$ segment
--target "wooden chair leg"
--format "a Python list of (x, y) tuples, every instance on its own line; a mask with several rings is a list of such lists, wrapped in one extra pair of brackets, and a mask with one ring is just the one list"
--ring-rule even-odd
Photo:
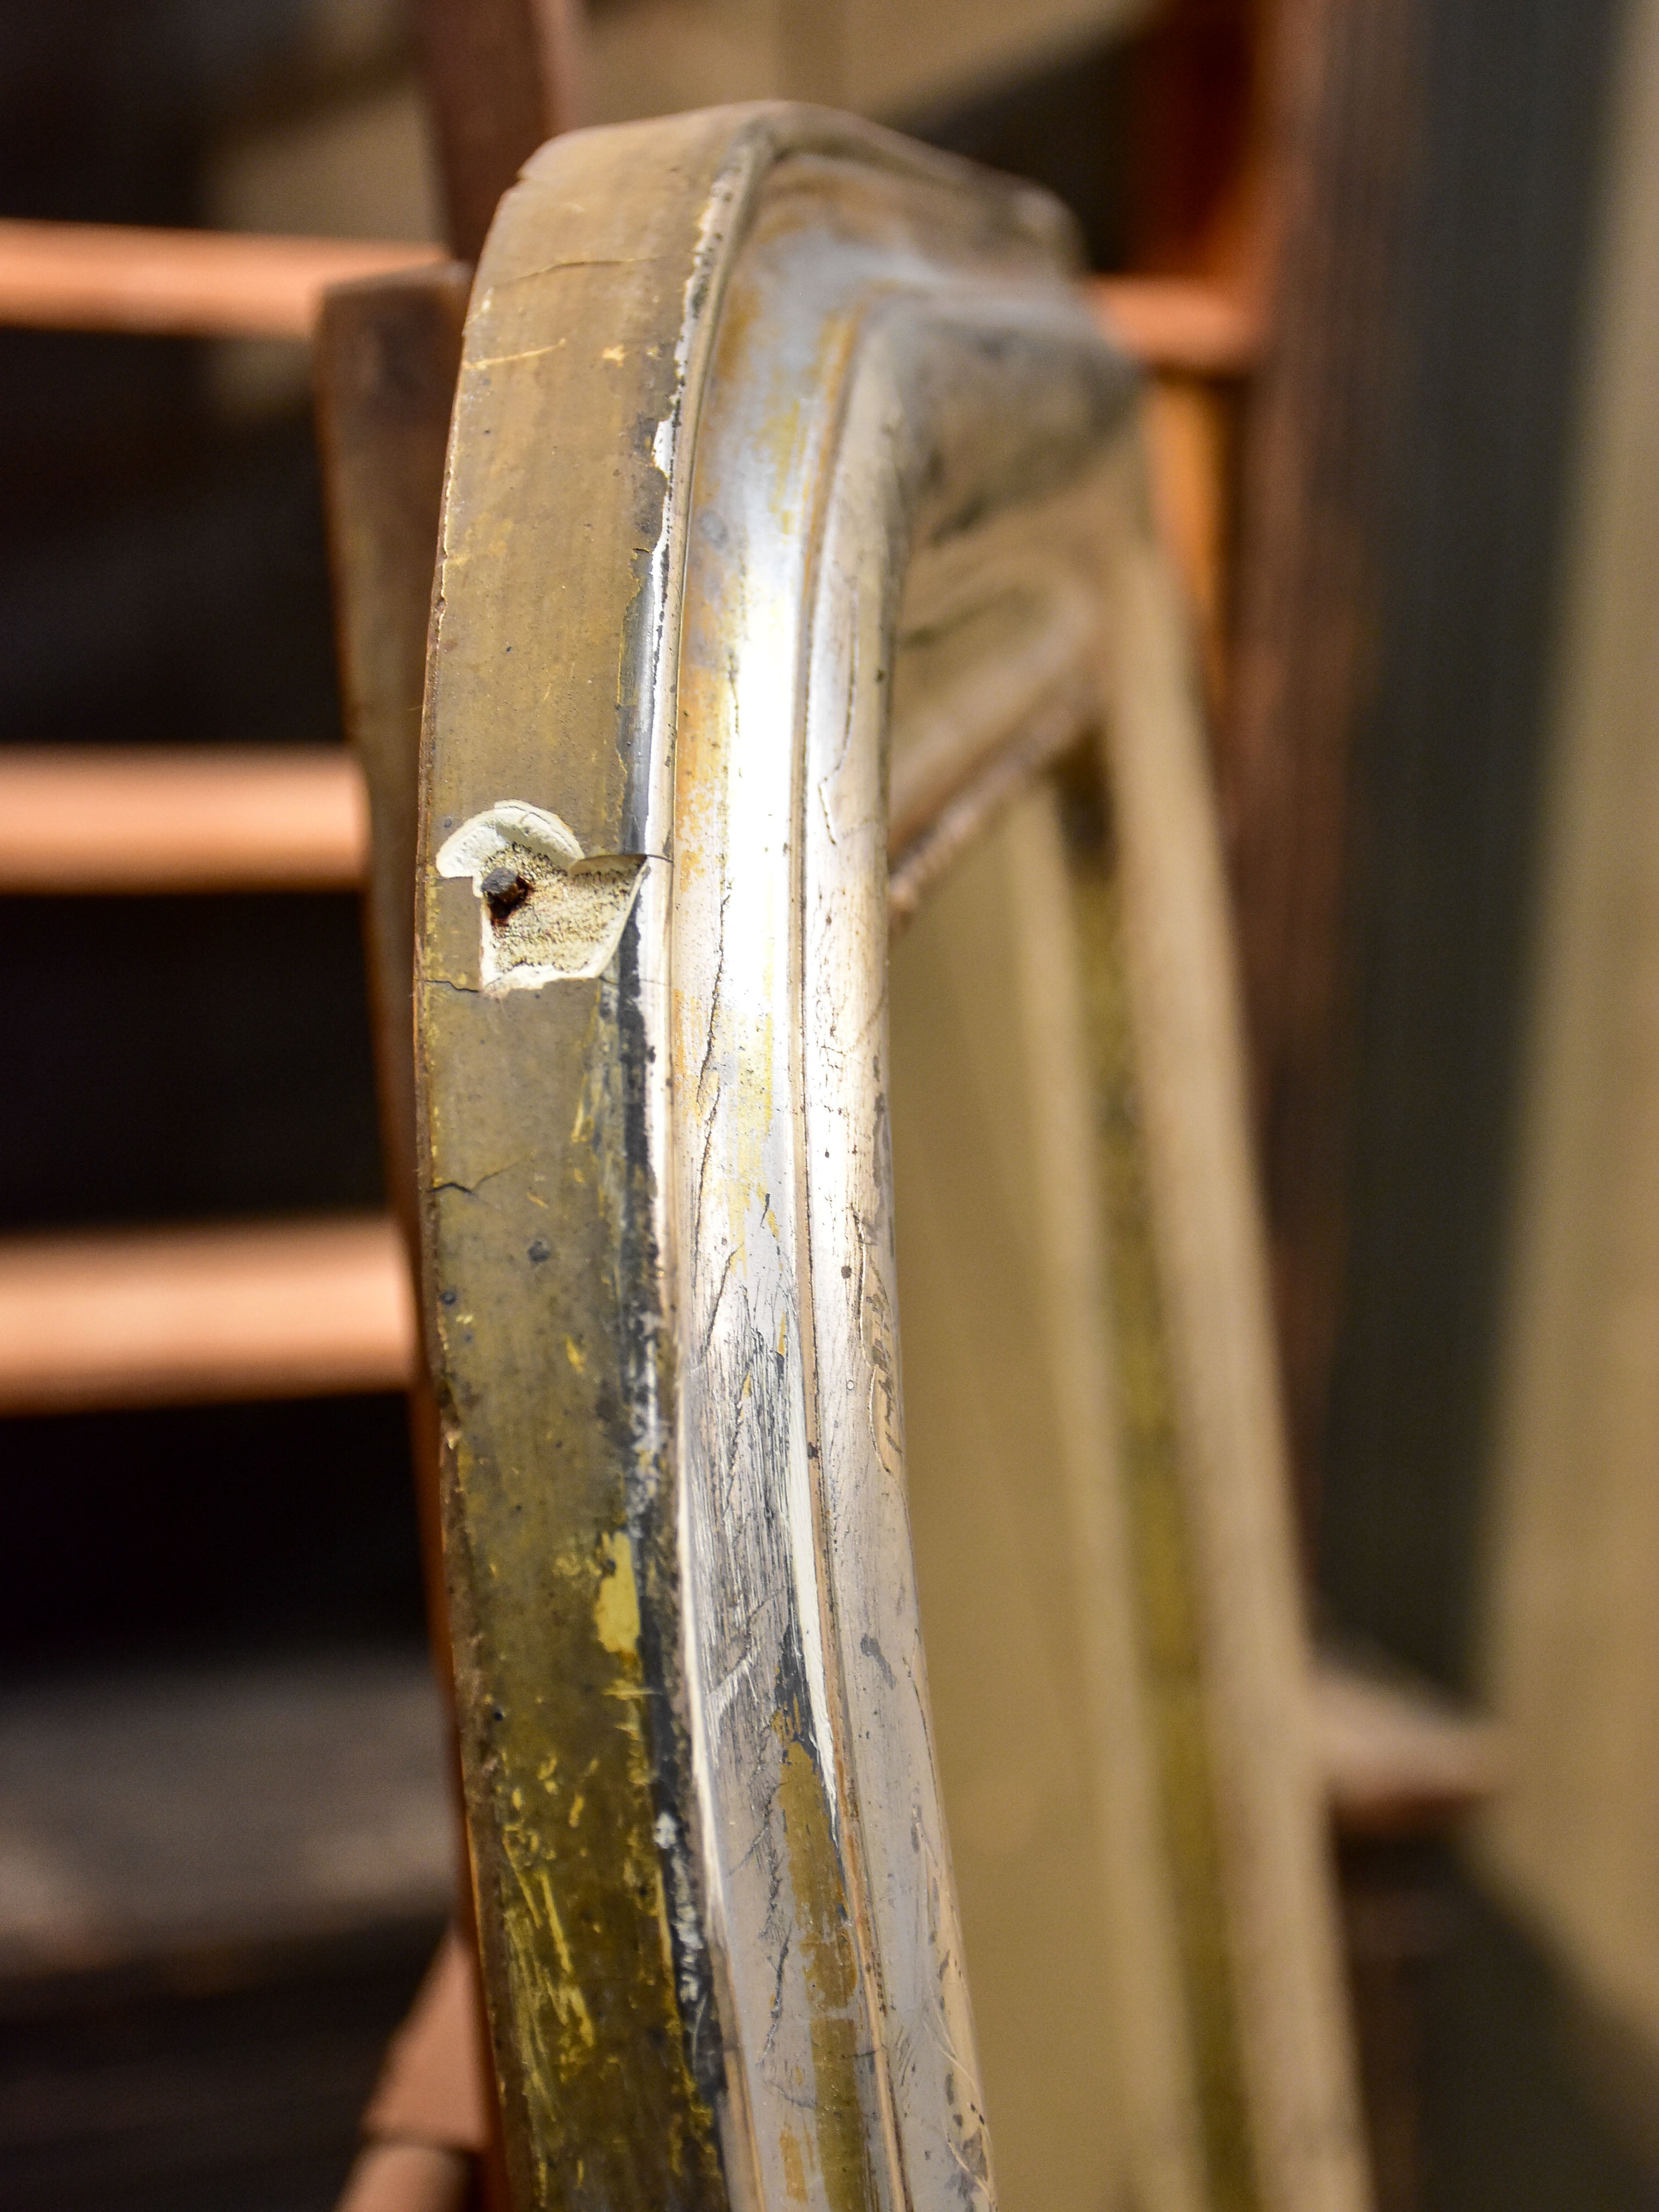
[(398, 2142), (369, 2144), (356, 2160), (337, 2212), (461, 2212), (474, 2185), (475, 2161), (459, 2154), (425, 2143)]
[[(362, 766), (368, 798), (372, 849), (364, 915), (384, 1144), (392, 1200), (417, 1276), (412, 997), (419, 748), (427, 638), (446, 450), (471, 270), (456, 263), (339, 288), (326, 296), (314, 344), (319, 441), (329, 517), (341, 672), (349, 735)], [(422, 1360), (410, 1392), (410, 1422), (431, 1647), (446, 1698), (453, 1714), (453, 1658), (438, 1510), (438, 1412)], [(353, 2191), (416, 2185), (418, 2159), (409, 2143), (367, 2153), (350, 2185)], [(480, 2068), (489, 2066), (475, 1966), (444, 1984), (446, 2007), (465, 2014)], [(494, 2090), (483, 2098), (477, 2150), (486, 2153), (486, 2202), (505, 2203), (497, 2161), (489, 2155)], [(465, 1946), (476, 1952), (470, 1885), (464, 1882), (458, 1905)], [(444, 2176), (428, 2145), (421, 2186), (437, 2190)], [(467, 1863), (458, 1815), (458, 1865)], [(461, 1955), (453, 1936), (444, 1955)]]

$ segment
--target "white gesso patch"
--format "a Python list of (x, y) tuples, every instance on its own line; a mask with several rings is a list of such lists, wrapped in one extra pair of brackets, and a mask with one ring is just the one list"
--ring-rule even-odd
[(611, 963), (647, 865), (641, 856), (586, 857), (568, 826), (556, 815), (520, 800), (502, 800), (463, 823), (445, 841), (435, 857), (439, 874), (449, 878), (470, 878), (480, 904), (480, 983), (491, 996), (514, 988), (538, 988), (551, 981), (597, 978)]
[(689, 2006), (695, 2004), (702, 1989), (694, 1956), (703, 1949), (704, 1941), (695, 1905), (689, 1863), (676, 1820), (665, 1811), (659, 1815), (653, 1832), (659, 1849), (668, 1857), (672, 1894), (671, 1911), (684, 1960), (680, 1977), (681, 2000)]

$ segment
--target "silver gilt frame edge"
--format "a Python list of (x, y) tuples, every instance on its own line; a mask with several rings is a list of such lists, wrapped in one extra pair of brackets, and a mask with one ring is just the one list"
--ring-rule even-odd
[[(1152, 574), (1130, 380), (1073, 295), (1065, 219), (1047, 202), (842, 118), (772, 106), (572, 136), (544, 149), (503, 204), (479, 271), (458, 398), (433, 628), (417, 1004), (425, 1146), (427, 1298), (446, 1436), (446, 1528), (475, 1879), (514, 2199), (529, 2203), (951, 2206), (994, 2202), (927, 1711), (906, 1517), (883, 1071), (887, 930), (963, 836), (1110, 707), (1115, 757), (1134, 741), (1127, 607), (1169, 643)], [(1339, 2207), (1353, 2201), (1352, 2118), (1340, 2057), (1322, 2061), (1305, 2020), (1336, 2021), (1328, 1944), (1278, 1915), (1303, 1970), (1259, 1972), (1273, 2048), (1253, 2065), (1261, 2202)], [(1310, 1875), (1293, 1744), (1275, 1790), (1217, 1753), (1238, 1844), (1292, 1843), (1291, 1889)], [(1233, 1639), (1255, 1665), (1250, 1704), (1294, 1692), (1295, 1653), (1263, 1647), (1253, 1618)], [(1274, 1443), (1267, 1352), (1246, 1334), (1233, 1381)], [(1190, 2155), (1164, 2151), (1186, 2179), (1146, 2178), (1148, 2203), (1194, 2202)], [(1286, 1549), (1269, 1501), (1243, 1537), (1268, 1564)], [(1202, 1462), (1213, 1386), (1188, 1377)], [(1159, 788), (1131, 763), (1124, 796)]]

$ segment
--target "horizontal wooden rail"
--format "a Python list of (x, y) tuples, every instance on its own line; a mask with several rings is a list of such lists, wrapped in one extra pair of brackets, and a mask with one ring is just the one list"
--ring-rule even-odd
[(1097, 319), (1124, 351), (1154, 372), (1211, 378), (1236, 378), (1249, 373), (1260, 357), (1265, 337), (1263, 319), (1254, 306), (1236, 294), (1204, 280), (1160, 276), (1109, 276), (1087, 280)]
[(27, 894), (334, 889), (356, 886), (367, 872), (368, 809), (360, 770), (348, 752), (320, 748), (158, 750), (70, 747), (0, 750), (0, 892)]
[(1314, 1672), (1313, 1729), (1316, 1759), (1324, 1777), (1339, 1833), (1354, 1836), (1419, 1834), (1439, 1829), (1491, 1796), (1502, 1782), (1502, 1743), (1497, 1728), (1416, 1684), (1404, 1684), (1323, 1656)]
[[(396, 1389), (406, 1387), (416, 1365), (416, 1316), (404, 1245), (389, 1218), (352, 1216), (257, 1224), (15, 1237), (0, 1241), (0, 1415)], [(1489, 1796), (1502, 1778), (1497, 1732), (1431, 1695), (1324, 1658), (1313, 1673), (1313, 1741), (1339, 1832), (1354, 1836), (1419, 1832), (1442, 1826)]]
[[(441, 246), (418, 242), (308, 238), (0, 219), (0, 325), (178, 335), (308, 338), (323, 290), (335, 283), (433, 264), (447, 257)], [(1261, 318), (1242, 300), (1215, 284), (1186, 277), (1114, 276), (1090, 280), (1095, 306), (1120, 344), (1151, 368), (1212, 376), (1241, 374), (1253, 366), (1261, 348)]]
[(416, 1327), (404, 1249), (389, 1218), (360, 1216), (258, 1224), (16, 1237), (0, 1241), (0, 1413), (48, 1413), (104, 1407), (400, 1389), (409, 1382)]
[(443, 248), (422, 243), (283, 237), (229, 233), (4, 220), (0, 221), (0, 325), (187, 336), (309, 338), (323, 291), (334, 283), (445, 259)]

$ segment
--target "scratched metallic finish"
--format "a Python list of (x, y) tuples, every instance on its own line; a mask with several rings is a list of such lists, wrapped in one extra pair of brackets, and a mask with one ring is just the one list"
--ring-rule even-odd
[[(1066, 223), (1053, 204), (839, 117), (766, 106), (572, 136), (542, 150), (502, 206), (478, 276), (454, 423), (430, 670), (419, 1005), (427, 1157), (427, 1261), (447, 1441), (447, 1535), (479, 1917), (515, 2197), (525, 2206), (987, 2209), (995, 2202), (930, 1730), (906, 1513), (884, 1080), (889, 768), (925, 738), (936, 781), (943, 700), (974, 693), (975, 653), (1037, 671), (1013, 718), (1093, 670), (1104, 544), (1121, 528), (1131, 385), (1073, 296)], [(1008, 733), (981, 709), (960, 718), (970, 749)]]

